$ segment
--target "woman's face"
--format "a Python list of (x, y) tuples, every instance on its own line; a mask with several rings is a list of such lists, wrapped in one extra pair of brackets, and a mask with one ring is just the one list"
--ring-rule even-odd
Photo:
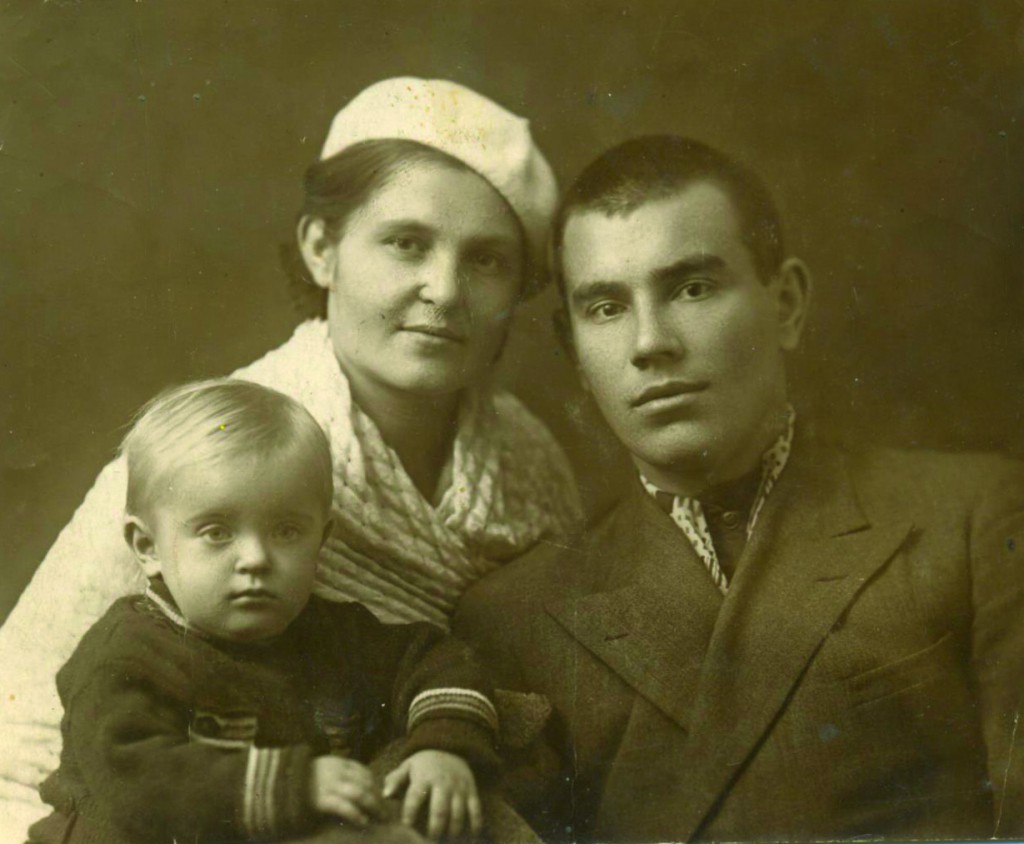
[(398, 172), (349, 217), (337, 242), (324, 239), (322, 224), (315, 220), (304, 228), (304, 251), (315, 281), (328, 290), (328, 319), (333, 348), (358, 397), (372, 391), (398, 391), (426, 396), (454, 393), (477, 380), (494, 362), (503, 345), (524, 274), (522, 234), (511, 210), (491, 185), (477, 174), (434, 163), (418, 163)]

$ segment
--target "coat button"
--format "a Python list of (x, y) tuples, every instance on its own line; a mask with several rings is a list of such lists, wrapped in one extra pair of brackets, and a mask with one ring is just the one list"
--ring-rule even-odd
[(727, 511), (722, 514), (722, 522), (727, 529), (732, 529), (738, 526), (741, 518), (739, 512), (733, 511)]

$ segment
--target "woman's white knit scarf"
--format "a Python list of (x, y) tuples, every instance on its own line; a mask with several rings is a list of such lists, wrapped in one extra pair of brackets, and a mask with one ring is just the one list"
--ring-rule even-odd
[(462, 402), (453, 453), (443, 476), (451, 480), (436, 506), (421, 495), (371, 419), (353, 404), (347, 380), (335, 359), (325, 321), (302, 323), (289, 342), (234, 375), (280, 390), (301, 402), (323, 426), (331, 442), (335, 480), (334, 531), (321, 554), (316, 593), (333, 600), (358, 600), (386, 621), (427, 620), (443, 626), (460, 595), (474, 581), (546, 537), (565, 533), (580, 508), (573, 480), (563, 454), (547, 430), (511, 394), (495, 394), (485, 388), (469, 391)]

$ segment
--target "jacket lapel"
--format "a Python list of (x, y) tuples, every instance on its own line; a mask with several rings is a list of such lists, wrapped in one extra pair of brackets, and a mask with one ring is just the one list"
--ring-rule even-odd
[(870, 525), (859, 507), (839, 453), (804, 442), (768, 502), (723, 606), (703, 665), (692, 716), (691, 737), (681, 764), (684, 771), (679, 836), (692, 838), (722, 793), (728, 788), (781, 708), (826, 635), (867, 580), (894, 555), (912, 528), (908, 522)]
[(683, 534), (636, 481), (605, 532), (594, 536), (586, 555), (590, 564), (599, 566), (603, 576), (591, 587), (546, 605), (549, 613), (585, 647), (639, 693), (686, 730), (705, 652), (723, 599)]

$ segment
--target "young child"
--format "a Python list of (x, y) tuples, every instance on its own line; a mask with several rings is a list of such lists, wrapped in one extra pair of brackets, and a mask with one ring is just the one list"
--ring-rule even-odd
[(427, 624), (385, 626), (359, 604), (332, 604), (311, 596), (319, 548), (331, 529), (332, 467), (328, 442), (314, 419), (299, 404), (275, 391), (244, 381), (218, 380), (188, 385), (160, 396), (146, 408), (123, 443), (129, 474), (125, 536), (151, 583), (145, 595), (119, 599), (85, 636), (56, 679), (64, 711), (61, 767), (40, 786), (43, 798), (57, 810), (30, 830), (32, 842), (217, 842), (300, 836), (332, 815), (356, 826), (382, 818), (381, 794), (365, 762), (392, 738), (405, 733), (404, 760), (383, 782), (386, 797), (407, 789), (401, 815), (409, 823), (427, 806), (429, 836), (480, 831), (480, 807), (472, 769), (492, 769), (497, 718), (478, 666), (467, 649)]

